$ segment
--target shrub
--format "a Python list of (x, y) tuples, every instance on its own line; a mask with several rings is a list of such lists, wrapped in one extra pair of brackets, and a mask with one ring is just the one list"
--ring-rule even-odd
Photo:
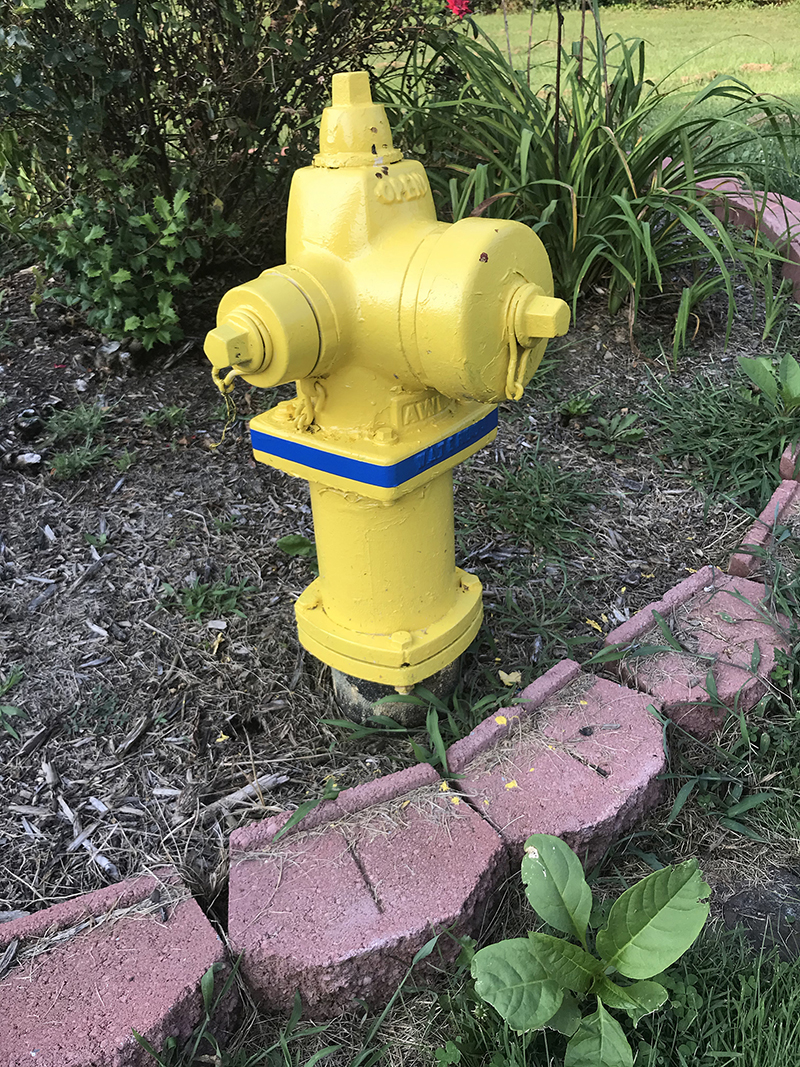
[(147, 350), (157, 341), (172, 342), (183, 336), (172, 294), (190, 288), (189, 269), (202, 258), (201, 240), (212, 240), (221, 234), (233, 236), (235, 228), (222, 222), (219, 211), (214, 213), (210, 223), (189, 218), (187, 202), (190, 195), (187, 189), (179, 189), (170, 200), (157, 193), (150, 199), (127, 178), (139, 162), (134, 155), (113, 170), (103, 169), (94, 177), (103, 194), (98, 198), (81, 193), (74, 196), (68, 209), (42, 220), (31, 236), (32, 243), (42, 253), (47, 273), (57, 273), (61, 283), (47, 293), (86, 312), (87, 323), (113, 339), (130, 335), (140, 339)]
[[(106, 233), (89, 238), (93, 282), (80, 294), (81, 301), (98, 301), (98, 325), (105, 329), (106, 304), (121, 300), (124, 307), (113, 309), (114, 323), (124, 314), (152, 322), (147, 336), (172, 336), (174, 308), (162, 293), (181, 288), (183, 276), (219, 255), (266, 267), (282, 259), (285, 203), (291, 173), (316, 151), (317, 121), (328, 99), (332, 73), (350, 67), (371, 67), (378, 75), (413, 43), (424, 24), (422, 0), (401, 4), (373, 0), (173, 0), (81, 0), (24, 0), (18, 6), (6, 5), (0, 23), (0, 225), (61, 263), (70, 285), (81, 269), (76, 245), (101, 225)], [(149, 215), (157, 229), (153, 263), (168, 276), (149, 289), (123, 259), (143, 255), (124, 235), (129, 221)], [(108, 241), (112, 246), (108, 263), (101, 263), (96, 247)], [(180, 264), (174, 250), (186, 239), (192, 248)], [(137, 234), (147, 234), (148, 222), (132, 223)], [(142, 295), (142, 307), (134, 308), (134, 289)]]

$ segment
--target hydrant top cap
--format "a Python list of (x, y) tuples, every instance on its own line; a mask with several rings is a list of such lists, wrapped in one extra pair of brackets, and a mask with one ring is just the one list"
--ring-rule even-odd
[(314, 159), (314, 166), (333, 168), (390, 164), (402, 160), (402, 152), (393, 146), (391, 131), (383, 105), (372, 102), (369, 75), (365, 70), (334, 75), (332, 81), (332, 105), (324, 110), (320, 130), (320, 152)]

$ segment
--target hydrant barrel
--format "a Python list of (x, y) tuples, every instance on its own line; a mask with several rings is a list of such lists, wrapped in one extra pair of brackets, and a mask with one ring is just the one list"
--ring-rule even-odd
[(438, 222), (425, 168), (395, 149), (385, 110), (373, 101), (365, 71), (334, 75), (332, 104), (323, 114), (318, 155), (294, 175), (287, 217), (287, 262), (226, 293), (205, 347), (219, 388), (228, 392), (237, 376), (261, 388), (296, 380), (296, 394), (250, 421), (255, 459), (309, 482), (320, 573), (295, 603), (300, 643), (329, 666), (350, 676), (406, 690), (454, 663), (474, 638), (482, 622), (481, 582), (455, 565), (452, 468), (495, 438), (498, 402), (519, 398), (542, 358), (547, 339), (567, 332), (570, 309), (554, 296), (550, 264), (542, 243), (529, 227), (513, 221), (469, 217), (453, 224)]

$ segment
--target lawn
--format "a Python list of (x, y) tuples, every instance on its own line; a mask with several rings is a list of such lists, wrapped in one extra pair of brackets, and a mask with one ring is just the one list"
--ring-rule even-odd
[[(647, 43), (648, 77), (670, 89), (685, 87), (687, 92), (708, 82), (717, 74), (726, 74), (744, 80), (757, 92), (774, 94), (788, 99), (800, 110), (800, 65), (796, 45), (800, 31), (800, 4), (792, 3), (781, 7), (715, 9), (711, 10), (655, 9), (632, 7), (602, 9), (602, 29), (607, 36), (616, 33), (626, 38), (639, 37)], [(552, 79), (555, 69), (554, 59), (557, 25), (554, 9), (535, 13), (532, 30), (534, 76), (543, 83)], [(508, 15), (512, 57), (527, 57), (531, 27), (530, 14), (526, 11)], [(503, 16), (501, 12), (493, 15), (477, 17), (476, 23), (505, 50), (507, 46)], [(580, 38), (581, 16), (580, 11), (566, 11), (563, 37), (567, 44)], [(593, 23), (590, 17), (587, 21), (588, 34), (593, 34)]]

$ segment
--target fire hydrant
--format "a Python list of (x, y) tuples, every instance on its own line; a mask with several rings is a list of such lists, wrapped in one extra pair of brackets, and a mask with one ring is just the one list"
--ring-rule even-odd
[(452, 470), (497, 435), (497, 402), (519, 399), (542, 358), (547, 338), (567, 333), (569, 306), (554, 297), (550, 264), (542, 243), (529, 227), (517, 222), (472, 217), (450, 224), (438, 222), (425, 168), (395, 149), (384, 107), (373, 102), (366, 71), (334, 75), (332, 103), (322, 114), (319, 154), (294, 176), (289, 200), (285, 263), (226, 293), (204, 347), (220, 390), (230, 392), (237, 377), (264, 389), (296, 380), (297, 395), (250, 420), (255, 459), (309, 482), (320, 575), (295, 602), (299, 639), (305, 648), (342, 675), (406, 692), (455, 663), (479, 631), (483, 616), (480, 580), (455, 566)]

